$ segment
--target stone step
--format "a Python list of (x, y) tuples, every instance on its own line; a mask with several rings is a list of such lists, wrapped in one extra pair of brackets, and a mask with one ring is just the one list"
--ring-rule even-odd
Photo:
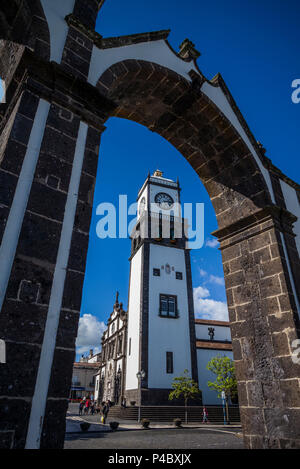
[[(177, 418), (185, 419), (185, 407), (163, 406), (158, 407), (150, 406), (141, 406), (141, 418), (147, 418), (150, 420), (160, 422), (166, 422), (171, 421)], [(111, 417), (127, 420), (138, 420), (138, 407), (136, 406), (129, 407), (125, 409), (118, 406), (113, 406), (110, 410), (109, 415), (110, 419)], [(215, 423), (223, 423), (223, 408), (216, 406), (206, 406), (209, 421)], [(202, 413), (203, 407), (194, 407), (196, 406), (187, 408), (189, 422), (198, 422), (202, 421)], [(229, 418), (231, 423), (240, 423), (239, 407), (229, 407)]]

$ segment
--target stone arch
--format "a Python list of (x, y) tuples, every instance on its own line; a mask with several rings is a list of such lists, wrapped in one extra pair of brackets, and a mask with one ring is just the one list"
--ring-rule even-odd
[(237, 222), (242, 217), (249, 216), (265, 206), (272, 204), (271, 197), (263, 176), (251, 152), (237, 131), (216, 105), (199, 89), (199, 76), (190, 83), (174, 71), (153, 63), (140, 60), (125, 60), (113, 65), (102, 74), (96, 86), (100, 92), (113, 101), (117, 106), (112, 115), (135, 121), (156, 132), (169, 141), (186, 159), (196, 172), (207, 190), (215, 210), (219, 228), (224, 228), (228, 222)]
[[(287, 381), (293, 380), (296, 387), (297, 366), (291, 371), (291, 344), (300, 334), (299, 318), (297, 312), (295, 292), (291, 286), (291, 278), (282, 233), (292, 234), (295, 217), (284, 209), (274, 204), (264, 176), (256, 160), (239, 133), (221, 111), (201, 90), (202, 78), (192, 72), (190, 83), (173, 71), (151, 62), (129, 59), (112, 65), (100, 77), (96, 86), (100, 93), (115, 104), (108, 117), (115, 116), (135, 121), (166, 138), (191, 164), (206, 188), (215, 210), (219, 229), (214, 233), (220, 241), (236, 371), (238, 382), (239, 403), (246, 447), (281, 447), (299, 444), (292, 441), (292, 429), (296, 430), (297, 410), (291, 407)], [(289, 330), (287, 342), (283, 346), (279, 316), (285, 318)], [(288, 414), (289, 423), (284, 418)], [(287, 301), (284, 307), (282, 301)]]
[(29, 47), (33, 50), (35, 54), (47, 60), (50, 58), (50, 46), (49, 29), (42, 5), (40, 0), (25, 1), (13, 0), (10, 2), (5, 2), (1, 8), (0, 19), (0, 39), (5, 40), (19, 45), (24, 45)]

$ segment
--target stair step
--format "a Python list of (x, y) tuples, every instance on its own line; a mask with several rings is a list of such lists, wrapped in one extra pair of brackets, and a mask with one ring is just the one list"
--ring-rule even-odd
[[(150, 420), (159, 422), (168, 422), (178, 418), (185, 419), (185, 407), (165, 406), (156, 407), (152, 406), (141, 406), (141, 418), (147, 418)], [(108, 415), (111, 417), (129, 420), (138, 420), (138, 407), (129, 407), (124, 409), (119, 406), (112, 406)], [(209, 421), (216, 423), (223, 423), (223, 408), (214, 406), (206, 406)], [(187, 408), (189, 422), (198, 422), (202, 420), (202, 413), (203, 407), (192, 406)], [(229, 417), (231, 422), (238, 423), (240, 422), (239, 407), (229, 407)]]

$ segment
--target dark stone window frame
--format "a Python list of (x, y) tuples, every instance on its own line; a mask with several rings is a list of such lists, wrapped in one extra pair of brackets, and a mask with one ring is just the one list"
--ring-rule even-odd
[[(179, 314), (177, 306), (177, 295), (163, 294), (161, 292), (159, 299), (159, 317), (171, 319), (177, 319), (179, 316)], [(170, 306), (171, 302), (169, 302), (170, 298), (174, 300), (174, 313), (170, 310)], [(167, 300), (167, 307), (168, 307), (167, 311), (163, 309), (162, 308), (162, 302)]]
[(166, 373), (169, 374), (173, 374), (174, 372), (173, 354), (173, 352), (166, 352)]

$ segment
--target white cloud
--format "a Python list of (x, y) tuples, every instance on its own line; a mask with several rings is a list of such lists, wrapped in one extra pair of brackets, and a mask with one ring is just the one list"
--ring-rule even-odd
[(94, 353), (98, 353), (100, 350), (100, 343), (102, 335), (106, 327), (105, 323), (99, 321), (97, 317), (91, 314), (84, 314), (79, 320), (79, 324), (78, 333), (76, 341), (76, 353), (81, 355), (87, 353), (90, 349), (94, 349)]
[(225, 284), (224, 279), (225, 278), (213, 275), (210, 275), (209, 280), (210, 283), (214, 283), (218, 285), (223, 285)]
[(200, 276), (204, 277), (205, 276), (207, 275), (207, 272), (204, 270), (200, 268), (199, 271)]
[(194, 310), (196, 318), (209, 319), (228, 321), (228, 311), (226, 302), (219, 301), (208, 298), (210, 294), (209, 290), (200, 286), (193, 289), (194, 296)]
[(215, 248), (219, 246), (219, 242), (218, 240), (214, 238), (211, 238), (206, 241), (205, 246), (213, 248)]
[(193, 288), (194, 298), (205, 298), (210, 296), (210, 293), (208, 289), (204, 287), (200, 286)]

